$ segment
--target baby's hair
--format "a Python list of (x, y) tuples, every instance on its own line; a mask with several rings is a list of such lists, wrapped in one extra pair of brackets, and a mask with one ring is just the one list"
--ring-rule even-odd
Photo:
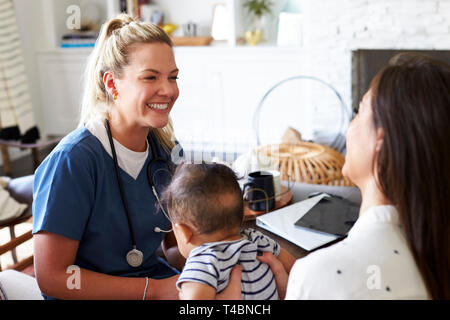
[(213, 163), (211, 164), (181, 164), (177, 168), (170, 184), (162, 194), (161, 201), (167, 208), (170, 219), (174, 223), (184, 223), (194, 227), (199, 234), (209, 234), (221, 230), (225, 230), (241, 226), (243, 219), (243, 199), (241, 189), (237, 181), (237, 177), (234, 171), (225, 165)]

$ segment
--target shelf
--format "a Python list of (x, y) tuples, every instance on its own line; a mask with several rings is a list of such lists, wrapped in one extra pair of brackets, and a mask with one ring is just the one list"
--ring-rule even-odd
[[(228, 10), (227, 24), (229, 28), (229, 35), (227, 38), (225, 46), (232, 46), (241, 47), (236, 39), (243, 37), (245, 27), (248, 23), (249, 18), (243, 6), (243, 0), (216, 0), (212, 1), (196, 0), (185, 1), (173, 0), (154, 0), (153, 3), (159, 5), (165, 14), (165, 23), (175, 23), (179, 25), (178, 30), (175, 30), (174, 36), (181, 36), (176, 32), (181, 33), (182, 26), (186, 23), (192, 21), (198, 24), (199, 36), (208, 36), (211, 32), (212, 19), (214, 6), (220, 3), (226, 3)], [(118, 13), (118, 0), (90, 0), (88, 3), (81, 0), (42, 0), (42, 9), (45, 14), (43, 18), (45, 22), (48, 44), (58, 50), (61, 42), (61, 36), (71, 31), (67, 29), (66, 24), (69, 15), (66, 11), (69, 5), (78, 5), (81, 9), (81, 14), (83, 14), (84, 6), (88, 4), (93, 8), (97, 8), (96, 10), (101, 17), (97, 22), (105, 21), (114, 16)], [(281, 0), (273, 3), (273, 10), (272, 14), (268, 20), (268, 29), (267, 38), (272, 42), (276, 42), (277, 17), (287, 0)], [(263, 44), (258, 46), (267, 46)]]

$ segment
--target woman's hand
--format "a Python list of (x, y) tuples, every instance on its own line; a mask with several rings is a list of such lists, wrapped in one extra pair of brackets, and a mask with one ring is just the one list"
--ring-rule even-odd
[(257, 256), (257, 259), (262, 262), (268, 264), (272, 271), (274, 275), (277, 287), (278, 294), (280, 299), (284, 299), (286, 294), (287, 285), (289, 276), (285, 269), (283, 265), (272, 253), (268, 252), (264, 252), (262, 256)]
[(241, 278), (242, 274), (242, 270), (241, 266), (237, 265), (235, 266), (234, 266), (231, 272), (230, 279), (229, 283), (226, 289), (221, 292), (221, 293), (216, 295), (216, 300), (240, 300), (242, 299)]
[(176, 275), (171, 277), (163, 279), (158, 280), (149, 278), (149, 283), (147, 291), (146, 300), (179, 300), (179, 294), (176, 288), (176, 283), (180, 275)]
[(186, 260), (181, 254), (178, 249), (177, 242), (173, 232), (171, 232), (167, 234), (166, 235), (161, 244), (161, 247), (163, 251), (167, 261), (171, 266), (176, 268), (180, 272), (185, 264)]
[[(144, 278), (125, 277), (113, 276), (96, 272), (75, 266), (73, 271), (68, 272), (68, 267), (73, 265), (77, 251), (79, 242), (50, 232), (42, 231), (34, 235), (33, 239), (34, 245), (34, 263), (37, 281), (40, 289), (45, 295), (60, 299), (81, 299), (85, 300), (90, 299), (118, 299), (122, 300), (129, 299), (142, 299), (144, 294), (145, 282)], [(178, 292), (175, 285), (179, 275), (159, 280), (153, 279), (149, 279), (146, 299), (178, 299)]]

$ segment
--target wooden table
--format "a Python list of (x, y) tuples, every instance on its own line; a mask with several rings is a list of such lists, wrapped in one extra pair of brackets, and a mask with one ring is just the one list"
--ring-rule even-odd
[[(301, 183), (294, 183), (291, 189), (293, 196), (292, 203), (293, 203), (307, 199), (310, 194), (314, 192), (325, 192), (340, 196), (354, 202), (359, 203), (361, 202), (361, 194), (358, 188), (352, 187), (332, 186)], [(342, 240), (343, 239), (338, 239), (323, 246), (315, 249), (309, 252), (291, 242), (264, 229), (256, 226), (256, 220), (249, 220), (244, 222), (243, 227), (246, 228), (252, 228), (259, 231), (277, 241), (281, 247), (285, 249), (296, 259), (302, 258), (311, 252), (334, 244)]]

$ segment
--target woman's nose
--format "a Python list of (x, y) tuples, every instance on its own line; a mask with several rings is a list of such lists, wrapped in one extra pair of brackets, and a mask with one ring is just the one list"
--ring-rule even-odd
[(167, 81), (163, 81), (160, 85), (158, 89), (158, 94), (164, 96), (173, 96), (177, 91), (177, 84), (175, 83), (173, 83), (168, 80)]

